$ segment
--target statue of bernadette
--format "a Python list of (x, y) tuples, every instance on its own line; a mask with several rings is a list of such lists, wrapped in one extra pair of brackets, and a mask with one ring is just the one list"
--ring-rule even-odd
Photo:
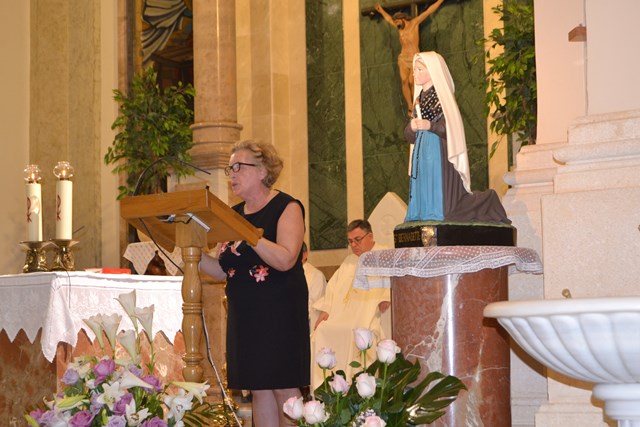
[(482, 192), (472, 192), (470, 188), (470, 176), (463, 122), (454, 96), (454, 83), (444, 59), (437, 52), (423, 52), (415, 55), (413, 61), (413, 72), (415, 81), (412, 117), (405, 129), (405, 138), (412, 144), (410, 168), (410, 191), (407, 215), (404, 222), (433, 220), (440, 221), (482, 222), (511, 224), (495, 191), (490, 189)]

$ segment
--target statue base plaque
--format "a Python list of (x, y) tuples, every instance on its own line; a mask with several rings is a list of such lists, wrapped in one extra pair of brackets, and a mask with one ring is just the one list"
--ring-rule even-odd
[(438, 246), (516, 246), (517, 228), (507, 224), (483, 223), (473, 223), (434, 221), (413, 221), (397, 225), (394, 230), (394, 248)]

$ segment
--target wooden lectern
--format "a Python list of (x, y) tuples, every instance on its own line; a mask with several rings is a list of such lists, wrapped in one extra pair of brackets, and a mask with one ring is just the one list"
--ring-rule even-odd
[(121, 216), (131, 225), (154, 240), (167, 251), (172, 252), (175, 246), (180, 246), (184, 263), (184, 273), (182, 285), (183, 311), (182, 331), (184, 336), (186, 353), (183, 359), (187, 365), (183, 368), (183, 375), (186, 381), (201, 382), (203, 377), (203, 370), (200, 364), (203, 359), (199, 349), (203, 331), (202, 316), (202, 298), (201, 283), (198, 268), (203, 248), (213, 248), (218, 242), (244, 240), (254, 246), (262, 235), (262, 230), (256, 228), (210, 192), (208, 189), (203, 189), (127, 197), (120, 201)]

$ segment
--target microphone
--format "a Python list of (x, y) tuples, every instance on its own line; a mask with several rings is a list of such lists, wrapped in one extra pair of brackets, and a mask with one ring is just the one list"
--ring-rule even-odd
[[(157, 159), (147, 166), (141, 173), (136, 183), (132, 196), (138, 195), (143, 179), (151, 168), (160, 162), (168, 162), (169, 160), (173, 160), (183, 164), (191, 168), (205, 173), (211, 176), (211, 173), (193, 164), (173, 156), (165, 156)], [(143, 219), (139, 217), (139, 220), (145, 229), (147, 234), (158, 249), (175, 267), (183, 274), (185, 273), (158, 244)], [(172, 215), (165, 215), (165, 216), (156, 217), (163, 222), (173, 222)], [(189, 214), (190, 216), (189, 220), (194, 219), (204, 227), (208, 232), (209, 227), (198, 219), (195, 215)]]
[(165, 156), (157, 159), (150, 164), (141, 172), (134, 188), (132, 196), (138, 195), (142, 183), (146, 175), (151, 168), (157, 164), (162, 161), (167, 162), (170, 160), (178, 161), (186, 166), (191, 168), (205, 173), (211, 176), (211, 173), (191, 163), (185, 161), (179, 158), (172, 156)]

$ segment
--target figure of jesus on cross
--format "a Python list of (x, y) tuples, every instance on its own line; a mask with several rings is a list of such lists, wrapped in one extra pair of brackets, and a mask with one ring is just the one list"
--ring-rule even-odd
[(397, 61), (402, 85), (402, 92), (408, 107), (408, 115), (412, 116), (413, 94), (414, 81), (413, 74), (413, 59), (415, 54), (420, 52), (419, 39), (419, 26), (423, 22), (440, 7), (444, 0), (438, 0), (413, 19), (403, 12), (397, 12), (391, 17), (379, 3), (375, 4), (374, 8), (384, 19), (387, 22), (398, 30), (399, 37), (401, 48)]

